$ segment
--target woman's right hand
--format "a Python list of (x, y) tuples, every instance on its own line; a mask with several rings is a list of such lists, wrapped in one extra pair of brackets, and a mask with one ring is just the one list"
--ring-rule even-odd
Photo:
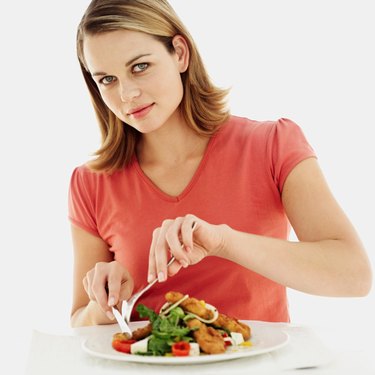
[[(219, 225), (211, 224), (191, 214), (188, 214), (183, 217), (178, 217), (174, 220), (168, 219), (163, 221), (160, 227), (156, 228), (153, 233), (153, 237), (150, 249), (149, 258), (148, 283), (152, 281), (156, 278), (161, 282), (165, 281), (168, 276), (173, 276), (183, 267), (187, 267), (198, 263), (206, 257), (210, 255), (219, 256), (220, 251), (224, 246), (224, 232), (227, 225), (223, 224)], [(167, 269), (168, 256), (173, 255), (176, 260)]]
[(134, 285), (133, 279), (127, 270), (117, 261), (112, 261), (110, 262), (98, 262), (91, 270), (87, 272), (83, 280), (83, 283), (85, 290), (91, 301), (95, 301), (98, 304), (109, 319), (113, 320), (112, 306), (116, 305), (121, 301), (129, 299), (132, 294)]

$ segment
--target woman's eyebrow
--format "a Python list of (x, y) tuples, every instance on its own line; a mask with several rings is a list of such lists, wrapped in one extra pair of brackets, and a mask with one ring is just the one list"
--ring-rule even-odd
[(152, 54), (148, 53), (146, 54), (142, 54), (138, 55), (127, 62), (125, 65), (127, 67), (137, 60), (142, 57), (149, 56)]
[[(138, 55), (131, 59), (127, 62), (126, 62), (125, 66), (127, 67), (131, 65), (131, 64), (137, 60), (142, 57), (149, 56), (152, 54), (148, 53), (146, 54), (142, 54)], [(104, 76), (108, 74), (104, 72), (95, 72), (91, 74), (92, 77), (97, 76)]]

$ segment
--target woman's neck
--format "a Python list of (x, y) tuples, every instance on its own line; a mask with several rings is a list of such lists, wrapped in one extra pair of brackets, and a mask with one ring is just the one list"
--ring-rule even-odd
[(202, 157), (206, 148), (209, 138), (196, 134), (184, 121), (171, 121), (156, 131), (148, 134), (143, 134), (137, 146), (137, 155), (140, 165), (145, 165), (149, 166), (153, 165), (178, 166), (189, 160)]

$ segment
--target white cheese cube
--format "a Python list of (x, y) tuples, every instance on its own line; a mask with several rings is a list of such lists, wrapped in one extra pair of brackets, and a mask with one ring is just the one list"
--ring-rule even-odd
[(143, 339), (132, 344), (131, 344), (130, 348), (131, 354), (142, 353), (143, 353), (147, 352), (148, 348), (148, 345), (149, 337), (147, 337)]
[(230, 332), (230, 335), (234, 342), (234, 345), (239, 345), (244, 342), (244, 339), (242, 334), (240, 333), (234, 332)]
[(197, 343), (190, 343), (190, 347), (189, 356), (198, 356), (200, 355), (200, 351), (199, 344)]

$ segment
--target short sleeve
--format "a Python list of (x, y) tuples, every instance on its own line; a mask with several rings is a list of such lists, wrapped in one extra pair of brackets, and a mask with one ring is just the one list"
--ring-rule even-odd
[(95, 198), (92, 178), (88, 175), (90, 172), (86, 170), (86, 167), (82, 166), (75, 168), (72, 174), (70, 182), (68, 200), (68, 218), (73, 224), (99, 237), (95, 212)]
[(268, 141), (268, 154), (271, 159), (271, 167), (274, 180), (280, 192), (282, 191), (286, 178), (294, 167), (303, 160), (312, 157), (316, 157), (316, 153), (308, 142), (300, 127), (290, 119), (282, 118), (275, 122), (273, 127), (272, 127)]

